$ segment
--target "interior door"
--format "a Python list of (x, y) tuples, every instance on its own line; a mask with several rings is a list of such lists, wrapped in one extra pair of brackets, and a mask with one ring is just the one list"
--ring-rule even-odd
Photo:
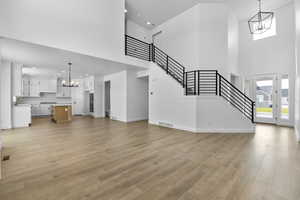
[(105, 117), (110, 118), (111, 114), (111, 100), (110, 95), (111, 83), (110, 81), (106, 81), (105, 84)]
[(256, 122), (269, 123), (276, 123), (278, 114), (277, 113), (277, 102), (276, 77), (272, 75), (268, 76), (267, 76), (256, 78), (254, 82), (255, 82), (255, 91), (256, 109), (255, 120)]

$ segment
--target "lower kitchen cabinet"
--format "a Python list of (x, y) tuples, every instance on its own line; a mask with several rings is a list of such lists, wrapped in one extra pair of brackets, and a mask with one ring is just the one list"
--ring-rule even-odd
[(49, 104), (34, 104), (36, 105), (32, 105), (32, 116), (50, 116), (51, 114), (51, 106), (53, 105)]
[(31, 122), (31, 105), (27, 105), (23, 104), (25, 105), (18, 105), (13, 107), (13, 127), (16, 128), (26, 127), (30, 126)]

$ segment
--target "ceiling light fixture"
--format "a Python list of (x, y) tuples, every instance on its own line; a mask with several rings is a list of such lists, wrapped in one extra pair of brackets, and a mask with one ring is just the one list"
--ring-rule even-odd
[(129, 11), (126, 9), (124, 9), (124, 13), (127, 13)]
[(63, 80), (62, 82), (62, 86), (65, 87), (70, 87), (68, 88), (75, 87), (79, 87), (79, 82), (72, 81), (71, 75), (71, 71), (72, 63), (70, 62), (69, 64), (68, 62), (69, 68), (67, 80)]
[(147, 25), (152, 25), (152, 23), (148, 21), (147, 22), (146, 21)]
[(261, 0), (258, 0), (259, 4), (259, 6), (258, 13), (249, 19), (251, 20), (248, 21), (249, 29), (251, 34), (261, 34), (265, 32), (271, 28), (274, 15), (274, 12), (263, 12), (261, 9)]

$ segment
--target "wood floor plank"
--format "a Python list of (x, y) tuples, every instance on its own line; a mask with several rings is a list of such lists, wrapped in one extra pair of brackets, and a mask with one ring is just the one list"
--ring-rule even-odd
[(33, 120), (33, 125), (29, 128), (8, 130), (1, 134), (4, 144), (3, 155), (10, 155), (10, 160), (3, 162), (2, 167), (3, 178), (0, 182), (0, 200), (6, 200), (97, 200), (197, 200), (201, 199), (210, 200), (300, 200), (300, 147), (295, 138), (294, 130), (290, 128), (265, 125), (257, 125), (256, 134), (198, 134), (150, 125), (146, 122), (123, 123), (106, 119), (95, 119), (87, 117), (75, 117), (73, 123), (61, 124), (53, 124), (46, 118), (38, 118)]

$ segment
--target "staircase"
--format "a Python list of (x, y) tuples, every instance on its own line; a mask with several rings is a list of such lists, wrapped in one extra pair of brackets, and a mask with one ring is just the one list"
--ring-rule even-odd
[(243, 116), (247, 117), (254, 124), (254, 115), (255, 103), (248, 97), (231, 83), (215, 70), (201, 70), (187, 71), (186, 68), (177, 61), (169, 56), (163, 51), (157, 47), (153, 44), (150, 44), (130, 36), (125, 35), (125, 55), (134, 57), (140, 59), (155, 63), (159, 66), (164, 70), (182, 86), (185, 90), (185, 95), (189, 96), (212, 95), (217, 95), (223, 98), (230, 104), (241, 112)]

